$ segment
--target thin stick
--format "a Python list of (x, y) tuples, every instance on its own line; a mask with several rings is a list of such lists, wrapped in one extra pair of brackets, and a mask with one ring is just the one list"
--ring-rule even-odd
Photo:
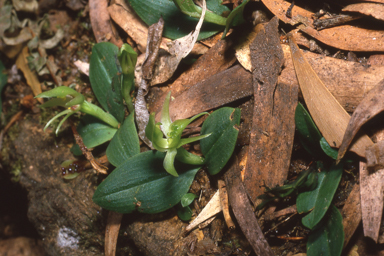
[(232, 219), (231, 218), (229, 210), (228, 197), (226, 186), (224, 181), (222, 180), (218, 180), (218, 185), (220, 198), (221, 208), (222, 208), (225, 221), (229, 230), (231, 230), (235, 229), (235, 225)]

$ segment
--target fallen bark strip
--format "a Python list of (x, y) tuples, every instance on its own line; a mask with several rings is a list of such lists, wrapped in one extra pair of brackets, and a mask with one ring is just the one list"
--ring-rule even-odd
[(259, 225), (249, 200), (243, 184), (241, 180), (241, 175), (238, 160), (236, 156), (233, 162), (231, 167), (225, 174), (225, 180), (228, 192), (229, 197), (229, 201), (231, 205), (233, 211), (239, 225), (245, 236), (251, 245), (254, 251), (257, 255), (270, 256), (274, 255), (265, 238)]
[[(236, 66), (220, 72), (194, 84), (177, 96), (172, 94), (176, 98), (170, 104), (170, 113), (173, 120), (183, 118), (187, 118), (201, 112), (216, 108), (237, 100), (253, 95), (252, 78), (252, 74), (247, 71), (237, 64)], [(375, 66), (365, 67), (359, 63), (352, 62), (323, 56), (309, 52), (303, 52), (305, 57), (332, 94), (348, 112), (352, 112), (357, 106), (368, 92), (380, 81), (384, 79), (384, 66)], [(278, 84), (285, 84), (285, 86), (296, 87), (298, 84), (288, 46), (282, 45), (285, 58), (285, 67), (281, 73), (278, 80)], [(161, 105), (163, 101), (157, 99), (162, 95), (158, 95), (149, 102), (151, 111), (161, 112), (155, 109)], [(184, 106), (182, 110), (177, 108), (180, 104)]]
[(344, 205), (344, 206), (341, 211), (341, 214), (343, 218), (344, 236), (345, 234), (344, 243), (344, 248), (346, 247), (349, 241), (353, 235), (361, 221), (362, 215), (361, 211), (360, 194), (360, 188), (359, 184), (355, 184)]
[(107, 224), (105, 234), (105, 256), (115, 256), (116, 252), (116, 248), (118, 237), (119, 232), (123, 215), (122, 213), (112, 212), (114, 211), (109, 211), (107, 222)]
[(280, 71), (284, 62), (284, 54), (279, 42), (278, 28), (278, 19), (275, 17), (259, 32), (250, 46), (251, 54), (252, 67), (256, 67), (253, 72), (254, 103), (252, 129), (251, 130), (247, 164), (244, 175), (244, 184), (251, 199), (255, 205), (258, 196), (264, 193), (264, 186), (271, 187), (278, 185), (282, 185), (287, 178), (291, 156), (295, 129), (294, 118), (295, 109), (297, 104), (298, 92), (298, 87), (281, 84), (277, 84)]

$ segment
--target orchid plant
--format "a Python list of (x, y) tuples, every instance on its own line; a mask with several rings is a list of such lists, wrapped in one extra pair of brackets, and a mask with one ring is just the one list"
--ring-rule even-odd
[(148, 139), (152, 142), (152, 146), (157, 150), (161, 152), (166, 152), (166, 154), (163, 165), (165, 170), (172, 175), (177, 177), (178, 174), (174, 166), (175, 157), (179, 162), (195, 165), (202, 165), (204, 162), (204, 158), (193, 154), (189, 152), (182, 147), (183, 145), (197, 141), (206, 138), (212, 134), (208, 134), (187, 138), (181, 138), (183, 130), (193, 121), (203, 115), (208, 114), (207, 112), (203, 112), (189, 119), (182, 119), (172, 122), (169, 113), (169, 104), (171, 95), (170, 91), (166, 97), (161, 114), (161, 122), (156, 123), (155, 118), (155, 113), (151, 113), (145, 132)]

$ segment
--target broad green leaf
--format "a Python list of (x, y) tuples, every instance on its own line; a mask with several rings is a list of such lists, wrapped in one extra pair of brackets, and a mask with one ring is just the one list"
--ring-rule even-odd
[(105, 110), (108, 110), (107, 99), (108, 92), (113, 89), (111, 88), (112, 78), (119, 72), (118, 67), (118, 62), (117, 57), (119, 50), (117, 46), (111, 43), (107, 42), (103, 42), (95, 45), (92, 49), (92, 53), (90, 59), (89, 77), (92, 89), (98, 101)]
[(317, 158), (323, 156), (323, 152), (320, 147), (319, 142), (322, 136), (312, 119), (308, 112), (301, 103), (298, 103), (295, 112), (295, 122), (296, 128), (298, 132), (301, 143), (306, 150), (313, 156)]
[(192, 217), (192, 211), (189, 206), (183, 207), (182, 205), (178, 205), (177, 210), (177, 214), (179, 218), (183, 221), (189, 221)]
[(250, 1), (248, 0), (243, 0), (243, 2), (232, 11), (229, 15), (226, 21), (226, 26), (223, 33), (222, 39), (224, 38), (231, 27), (236, 26), (240, 24), (245, 22), (244, 18), (243, 17), (243, 13), (245, 5)]
[(112, 172), (98, 187), (93, 196), (93, 201), (97, 204), (106, 209), (122, 213), (129, 213), (135, 210), (146, 213), (156, 213), (164, 211), (176, 205), (188, 191), (196, 174), (199, 169), (191, 166), (178, 164), (177, 168), (179, 170), (179, 177), (175, 177), (167, 173), (162, 166), (164, 161), (165, 153), (157, 151), (148, 151), (134, 156), (130, 158)]
[(332, 204), (324, 220), (319, 227), (311, 232), (308, 238), (307, 245), (307, 256), (340, 256), (343, 248), (344, 240), (344, 233), (342, 221), (342, 217), (338, 209)]
[[(127, 0), (136, 13), (148, 26), (158, 22), (159, 18), (162, 16), (164, 20), (165, 24), (163, 35), (164, 36), (171, 39), (175, 39), (180, 38), (188, 34), (195, 29), (198, 22), (198, 18), (190, 17), (182, 13), (176, 6), (173, 1), (167, 0)], [(210, 23), (204, 23), (198, 37), (198, 40), (204, 39), (209, 37), (224, 29), (224, 26), (222, 26)], [(231, 11), (225, 5), (221, 5), (222, 0), (207, 0), (207, 9), (216, 14), (221, 15), (225, 12)]]
[(85, 115), (84, 117), (80, 119), (80, 123), (77, 128), (78, 133), (82, 138), (84, 143), (87, 148), (93, 148), (106, 142), (112, 139), (115, 134), (117, 130), (106, 124), (98, 119), (94, 117), (89, 115)]
[(323, 136), (320, 141), (320, 145), (324, 153), (328, 156), (335, 160), (337, 159), (338, 154), (338, 150), (335, 149), (331, 147), (325, 139)]
[(7, 82), (7, 75), (3, 72), (5, 72), (5, 67), (1, 61), (0, 62), (0, 115), (2, 111), (2, 100), (1, 93), (3, 89), (3, 88), (6, 84)]
[(233, 153), (237, 139), (238, 133), (239, 132), (237, 126), (240, 122), (241, 110), (228, 107), (223, 107), (213, 112), (205, 121), (201, 130), (201, 135), (211, 134), (210, 136), (201, 140), (200, 143), (201, 151), (205, 157), (205, 163), (208, 169), (208, 172), (212, 175), (217, 174), (225, 165)]
[[(324, 216), (328, 209), (338, 186), (340, 181), (343, 169), (342, 163), (332, 166), (329, 171), (324, 171), (324, 177), (321, 181), (319, 176), (318, 189), (317, 190), (302, 193), (298, 196), (297, 201), (303, 200), (309, 204), (311, 200), (315, 203), (312, 211), (302, 219), (303, 225), (311, 229), (317, 225)], [(302, 207), (307, 209), (310, 207), (308, 206)]]
[(108, 90), (106, 96), (107, 108), (106, 110), (116, 118), (119, 123), (122, 123), (124, 119), (125, 111), (125, 107), (123, 102), (123, 98), (121, 88), (122, 80), (122, 75), (118, 74), (113, 77), (111, 85), (111, 90)]
[(195, 194), (191, 193), (188, 193), (184, 195), (181, 199), (181, 203), (182, 207), (185, 207), (190, 205), (197, 196)]
[(116, 167), (120, 165), (132, 156), (140, 153), (140, 146), (136, 128), (134, 120), (134, 113), (131, 113), (125, 120), (122, 126), (117, 131), (112, 140), (109, 144), (106, 151), (107, 156), (110, 163)]
[(312, 199), (319, 193), (320, 185), (322, 183), (325, 176), (325, 172), (321, 172), (317, 174), (318, 180), (318, 184), (315, 190), (303, 192), (299, 194), (296, 200), (296, 204), (298, 213), (305, 213), (311, 211), (315, 206), (315, 200)]

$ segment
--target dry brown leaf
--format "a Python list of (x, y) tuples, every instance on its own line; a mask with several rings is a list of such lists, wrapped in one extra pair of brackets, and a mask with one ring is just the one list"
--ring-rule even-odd
[(92, 28), (97, 42), (101, 42), (108, 41), (116, 45), (120, 48), (123, 43), (112, 23), (109, 14), (107, 10), (108, 4), (108, 0), (89, 0), (89, 12)]
[(384, 169), (379, 170), (373, 174), (369, 174), (365, 163), (360, 162), (360, 184), (361, 206), (362, 217), (364, 233), (364, 236), (371, 237), (376, 243), (378, 239), (383, 210), (383, 204), (384, 182)]
[(379, 141), (373, 145), (369, 147), (367, 147), (366, 152), (367, 166), (375, 169), (382, 168), (380, 169), (384, 168), (384, 141)]
[(114, 211), (109, 211), (108, 215), (107, 224), (105, 232), (105, 246), (104, 250), (105, 252), (105, 256), (115, 256), (116, 252), (116, 248), (121, 222), (123, 215), (122, 213), (112, 212)]
[(379, 3), (355, 3), (357, 4), (352, 4), (347, 6), (342, 9), (342, 11), (353, 12), (357, 12), (365, 15), (369, 15), (375, 18), (380, 20), (384, 20), (384, 5)]
[(294, 116), (298, 95), (298, 87), (284, 84), (278, 83), (278, 77), (284, 62), (284, 54), (280, 44), (278, 29), (278, 18), (274, 17), (256, 36), (250, 47), (251, 60), (253, 71), (253, 87), (254, 103), (252, 127), (250, 135), (250, 141), (247, 160), (248, 159), (244, 175), (244, 182), (247, 192), (254, 204), (257, 203), (257, 197), (265, 192), (263, 186), (272, 187), (283, 184), (287, 177), (293, 144), (293, 139), (295, 130), (294, 120)]
[(384, 31), (370, 30), (362, 28), (346, 25), (325, 29), (319, 31), (314, 28), (312, 24), (313, 13), (295, 5), (292, 10), (292, 18), (286, 17), (286, 12), (292, 2), (281, 0), (262, 0), (262, 1), (272, 13), (276, 15), (281, 20), (286, 23), (293, 25), (298, 25), (298, 28), (307, 34), (326, 44), (339, 49), (350, 51), (384, 51), (384, 35)]
[[(35, 96), (41, 93), (42, 92), (41, 87), (41, 85), (35, 72), (32, 72), (29, 67), (27, 58), (29, 55), (29, 51), (27, 46), (25, 46), (22, 51), (19, 55), (16, 61), (16, 65), (23, 73), (27, 82), (27, 83), (31, 88)], [(37, 98), (37, 99), (40, 103), (44, 103), (42, 98)]]
[[(328, 90), (307, 61), (294, 41), (294, 40), (291, 36), (289, 43), (291, 50), (292, 58), (297, 78), (307, 106), (314, 121), (324, 137), (332, 147), (339, 147), (342, 141), (343, 136), (348, 124), (350, 117), (348, 114), (335, 98)], [(362, 135), (352, 145), (351, 150), (357, 154), (364, 157), (366, 147), (372, 145), (372, 141), (366, 135)]]
[(343, 157), (352, 141), (362, 126), (368, 121), (384, 110), (384, 79), (379, 84), (372, 89), (361, 102), (356, 109), (350, 119), (347, 127), (341, 144), (339, 150), (338, 157), (338, 161)]

